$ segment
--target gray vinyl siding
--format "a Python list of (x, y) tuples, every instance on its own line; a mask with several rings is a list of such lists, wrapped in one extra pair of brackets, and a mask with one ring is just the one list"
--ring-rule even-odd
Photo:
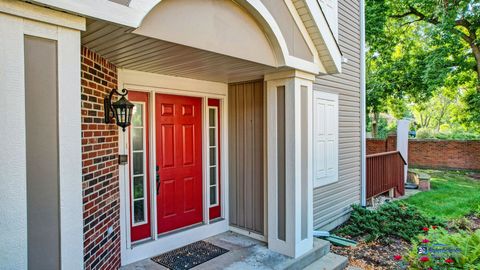
[(264, 96), (263, 81), (255, 81), (253, 82), (238, 83), (229, 85), (228, 100), (228, 120), (229, 138), (228, 142), (229, 152), (229, 221), (230, 225), (249, 231), (264, 235), (264, 145), (263, 141), (264, 135)]
[(318, 76), (314, 86), (314, 90), (339, 94), (339, 178), (337, 182), (324, 186), (315, 189), (313, 197), (314, 228), (331, 229), (343, 222), (350, 211), (350, 204), (360, 203), (361, 150), (360, 145), (361, 140), (360, 95), (360, 10), (359, 1), (347, 0), (339, 0), (339, 40), (339, 44), (344, 57), (348, 59), (347, 63), (342, 63), (342, 74)]

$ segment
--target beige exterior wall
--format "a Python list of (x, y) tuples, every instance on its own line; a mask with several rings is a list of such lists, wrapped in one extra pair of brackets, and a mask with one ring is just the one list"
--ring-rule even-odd
[(231, 1), (204, 0), (200, 1), (184, 0), (163, 0), (146, 16), (139, 28), (133, 31), (133, 33), (213, 52), (214, 52), (271, 66), (277, 66), (277, 59), (273, 52), (271, 43), (254, 18), (238, 5)]
[(342, 65), (342, 74), (318, 76), (314, 84), (314, 90), (339, 94), (339, 177), (338, 182), (314, 189), (314, 228), (330, 229), (338, 225), (345, 217), (349, 213), (351, 204), (360, 203), (361, 148), (360, 87), (360, 7), (358, 1), (344, 0), (338, 0), (339, 15), (339, 42), (343, 56), (349, 60)]
[(313, 55), (303, 37), (301, 32), (285, 2), (286, 1), (272, 0), (261, 0), (262, 2), (276, 20), (283, 35), (287, 44), (288, 50), (291, 55), (308, 61), (313, 61)]

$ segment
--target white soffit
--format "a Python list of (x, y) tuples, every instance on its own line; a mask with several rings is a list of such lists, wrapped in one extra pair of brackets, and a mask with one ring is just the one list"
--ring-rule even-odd
[(167, 75), (225, 83), (247, 80), (262, 79), (264, 74), (276, 69), (272, 67), (237, 58), (152, 38), (131, 33), (131, 28), (114, 25), (101, 21), (87, 20), (87, 30), (82, 33), (82, 45), (97, 53), (120, 68)]

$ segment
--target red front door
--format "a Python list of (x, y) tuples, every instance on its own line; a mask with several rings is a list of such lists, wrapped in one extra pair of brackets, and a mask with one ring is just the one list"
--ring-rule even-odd
[(172, 95), (156, 94), (155, 98), (156, 122), (156, 151), (158, 175), (156, 186), (157, 190), (157, 214), (158, 234), (202, 222), (203, 218), (202, 195), (202, 124), (201, 99), (197, 98)]

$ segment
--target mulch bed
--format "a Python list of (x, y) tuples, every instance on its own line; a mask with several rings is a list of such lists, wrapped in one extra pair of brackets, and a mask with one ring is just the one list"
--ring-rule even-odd
[[(410, 249), (411, 245), (410, 243), (402, 239), (396, 238), (392, 238), (382, 239), (382, 241), (377, 241), (366, 243), (360, 238), (353, 238), (359, 244), (355, 247), (346, 247), (332, 246), (331, 249), (333, 253), (347, 257), (349, 260), (349, 266), (354, 266), (366, 270), (399, 270), (397, 262), (393, 259), (395, 255), (403, 255)], [(480, 229), (480, 216), (474, 215), (469, 215), (465, 217), (468, 222), (468, 226), (460, 229), (468, 229), (474, 231)], [(452, 232), (452, 233), (457, 231), (453, 222), (448, 224), (448, 230)]]
[(467, 216), (467, 219), (471, 221), (471, 225), (470, 228), (472, 231), (476, 231), (476, 230), (480, 229), (480, 217), (475, 215), (471, 215)]
[(367, 243), (361, 240), (355, 239), (359, 244), (355, 247), (344, 247), (332, 246), (332, 252), (349, 258), (350, 264), (352, 266), (356, 266), (367, 270), (372, 269), (385, 270), (398, 269), (398, 265), (394, 258), (395, 255), (402, 255), (408, 251), (411, 245), (405, 240), (397, 238), (389, 238), (378, 241)]
[(468, 175), (469, 177), (475, 179), (476, 180), (480, 180), (480, 173), (472, 173)]

